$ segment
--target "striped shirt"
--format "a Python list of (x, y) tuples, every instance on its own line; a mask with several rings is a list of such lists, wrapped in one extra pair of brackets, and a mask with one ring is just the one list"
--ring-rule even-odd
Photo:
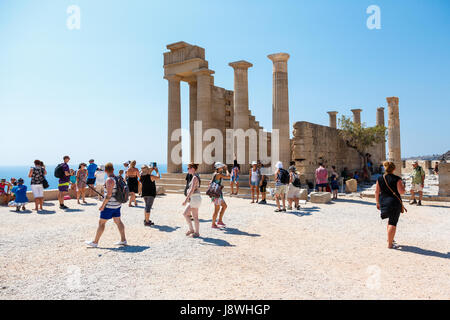
[(104, 190), (105, 199), (107, 197), (107, 193), (108, 193), (106, 185), (107, 185), (108, 181), (108, 180), (112, 180), (114, 183), (113, 191), (112, 192), (112, 196), (109, 200), (105, 207), (111, 209), (116, 209), (121, 207), (121, 203), (116, 200), (115, 196), (117, 192), (117, 186), (114, 175), (110, 177), (108, 177), (105, 183)]

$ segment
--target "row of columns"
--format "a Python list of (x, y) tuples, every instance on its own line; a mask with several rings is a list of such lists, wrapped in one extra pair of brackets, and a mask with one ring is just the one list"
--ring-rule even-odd
[[(286, 169), (291, 161), (290, 132), (289, 109), (288, 82), (287, 63), (290, 56), (286, 53), (275, 53), (267, 56), (273, 63), (273, 91), (272, 114), (272, 129), (278, 130), (279, 141), (278, 146), (279, 154), (277, 160), (272, 153), (272, 166), (277, 161), (281, 161)], [(234, 70), (234, 121), (233, 125), (234, 129), (241, 129), (246, 130), (250, 128), (249, 119), (248, 86), (248, 69), (253, 66), (251, 63), (241, 60), (229, 64)], [(247, 172), (249, 165), (249, 153), (246, 152), (245, 164), (241, 164), (241, 171)]]
[[(385, 125), (384, 116), (384, 109), (384, 107), (377, 108), (376, 120), (376, 124), (384, 126)], [(330, 111), (326, 113), (330, 114), (329, 115), (329, 126), (332, 128), (337, 128), (337, 116), (338, 112), (336, 111)], [(361, 124), (361, 115), (362, 109), (352, 109), (354, 123)]]
[[(394, 162), (396, 169), (396, 173), (401, 174), (402, 163), (401, 156), (400, 126), (399, 111), (399, 97), (387, 97), (386, 99), (388, 104), (388, 160)], [(384, 112), (385, 108), (380, 107), (377, 108), (376, 121), (376, 125), (385, 126), (385, 119)], [(336, 119), (338, 112), (336, 111), (329, 111), (329, 126), (332, 128), (337, 128), (337, 123)], [(352, 109), (354, 123), (361, 124), (361, 115), (362, 109)], [(386, 154), (385, 142), (381, 144), (382, 151), (381, 149), (382, 156)]]

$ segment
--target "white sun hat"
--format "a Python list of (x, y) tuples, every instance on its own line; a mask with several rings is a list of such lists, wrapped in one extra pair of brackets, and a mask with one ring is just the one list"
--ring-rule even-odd
[(216, 162), (214, 165), (215, 168), (217, 169), (225, 167), (225, 164), (224, 164), (220, 162)]
[(283, 165), (281, 161), (278, 161), (276, 164), (276, 168), (280, 169), (283, 168)]

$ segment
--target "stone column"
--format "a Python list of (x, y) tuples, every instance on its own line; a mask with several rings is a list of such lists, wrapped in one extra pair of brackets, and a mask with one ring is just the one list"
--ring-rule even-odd
[[(228, 64), (234, 69), (234, 111), (233, 130), (242, 129), (245, 131), (250, 128), (249, 114), (250, 116), (248, 97), (248, 69), (254, 65), (246, 61), (237, 61)], [(245, 153), (245, 163), (240, 163), (242, 173), (247, 173), (249, 169), (249, 142), (246, 138)], [(234, 149), (237, 154), (236, 145)], [(240, 157), (237, 153), (238, 161)]]
[(181, 142), (181, 137), (179, 141), (171, 141), (172, 133), (176, 130), (181, 128), (181, 113), (180, 90), (180, 82), (181, 78), (177, 76), (173, 75), (171, 76), (167, 76), (164, 78), (168, 80), (168, 122), (167, 163), (167, 173), (182, 173), (182, 164), (175, 164), (171, 156), (172, 150), (177, 144)]
[(329, 115), (329, 126), (332, 128), (337, 128), (337, 122), (336, 117), (338, 113), (337, 111), (331, 111), (327, 112)]
[(399, 97), (389, 97), (386, 98), (388, 105), (388, 155), (388, 160), (394, 162), (396, 167), (396, 174), (400, 175), (402, 171), (401, 146), (400, 131), (399, 106)]
[[(206, 130), (211, 128), (212, 119), (211, 82), (212, 78), (211, 76), (214, 72), (211, 70), (205, 68), (196, 71), (195, 73), (197, 78), (197, 121), (202, 121), (202, 136), (196, 140), (197, 148), (201, 148), (202, 155), (203, 155), (203, 151), (208, 144), (208, 142), (203, 142), (203, 135)], [(212, 173), (212, 164), (207, 164), (203, 161), (203, 157), (201, 157), (201, 161), (197, 161), (198, 159), (193, 160), (199, 163), (198, 173)]]
[(197, 82), (195, 81), (190, 81), (189, 84), (189, 108), (190, 136), (190, 162), (194, 161), (194, 121), (197, 120)]
[(352, 109), (353, 117), (354, 123), (361, 124), (361, 115), (362, 109)]
[[(376, 121), (376, 125), (379, 126), (385, 126), (384, 107), (379, 107), (378, 109), (377, 107)], [(385, 145), (386, 147), (386, 142), (382, 142), (380, 145), (381, 161), (385, 161), (386, 157), (386, 150)]]
[[(273, 63), (273, 85), (272, 128), (279, 130), (279, 158), (278, 160), (282, 162), (284, 168), (288, 168), (291, 160), (290, 139), (289, 103), (288, 92), (288, 77), (287, 62), (290, 56), (286, 53), (269, 54), (268, 57)], [(277, 159), (272, 158), (272, 166), (274, 166)]]

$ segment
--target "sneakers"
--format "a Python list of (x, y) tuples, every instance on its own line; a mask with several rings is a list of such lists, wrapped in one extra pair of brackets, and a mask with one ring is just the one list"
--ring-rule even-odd
[(60, 209), (64, 209), (62, 210), (70, 209), (68, 207), (64, 205), (60, 205)]
[(284, 210), (280, 209), (275, 209), (274, 212), (281, 212)]
[(299, 204), (296, 208), (297, 210), (301, 210), (301, 208)]
[(154, 225), (154, 221), (153, 223), (150, 219), (149, 222), (146, 222), (144, 219), (144, 226), (152, 227), (150, 226)]
[(417, 204), (417, 202), (415, 199), (413, 201), (412, 199), (409, 203), (410, 205)]
[(97, 248), (98, 246), (98, 244), (93, 242), (94, 241), (85, 241), (85, 244), (89, 247)]
[(127, 245), (127, 241), (118, 241), (120, 242), (116, 242), (115, 245), (122, 246), (126, 246)]
[(422, 204), (420, 200), (419, 200), (417, 204), (417, 206), (422, 206)]
[(257, 204), (267, 204), (266, 200), (262, 200)]

